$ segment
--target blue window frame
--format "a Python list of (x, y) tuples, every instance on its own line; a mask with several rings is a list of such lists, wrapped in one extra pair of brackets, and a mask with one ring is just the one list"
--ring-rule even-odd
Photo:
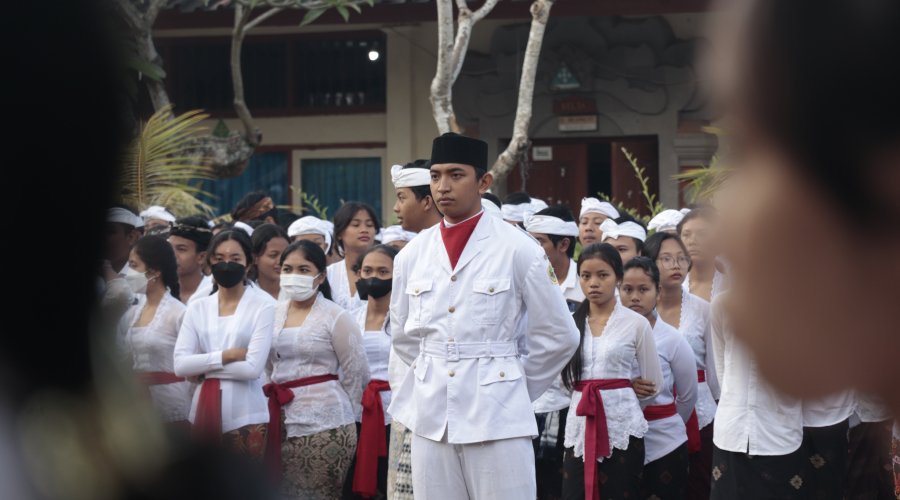
[(372, 206), (377, 214), (382, 214), (381, 187), (381, 157), (364, 158), (305, 159), (301, 161), (302, 189), (307, 194), (316, 196), (321, 206), (327, 208), (327, 215), (329, 219), (333, 218), (342, 201), (354, 200), (364, 202)]
[(288, 205), (290, 196), (288, 184), (288, 152), (262, 152), (253, 154), (245, 171), (238, 177), (227, 179), (207, 180), (202, 182), (202, 189), (214, 195), (215, 197), (198, 196), (202, 201), (216, 208), (216, 214), (220, 216), (230, 212), (235, 206), (247, 193), (258, 190), (265, 191), (272, 199), (276, 206), (281, 205)]

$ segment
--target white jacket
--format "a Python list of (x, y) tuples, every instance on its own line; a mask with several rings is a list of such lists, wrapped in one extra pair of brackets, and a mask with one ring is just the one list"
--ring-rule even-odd
[[(399, 387), (395, 388), (389, 413), (417, 435), (439, 442), (447, 429), (449, 443), (468, 443), (538, 435), (531, 402), (539, 398), (563, 369), (579, 345), (579, 334), (543, 250), (517, 228), (483, 214), (453, 270), (438, 225), (421, 232), (395, 259), (390, 316), (393, 347), (410, 368)], [(517, 331), (517, 326), (527, 310), (531, 312), (526, 329)]]

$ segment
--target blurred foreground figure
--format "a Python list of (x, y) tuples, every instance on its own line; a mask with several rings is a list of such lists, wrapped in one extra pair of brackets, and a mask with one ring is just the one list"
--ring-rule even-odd
[[(723, 216), (722, 249), (731, 264), (733, 289), (725, 304), (733, 320), (734, 333), (750, 347), (762, 374), (781, 392), (806, 399), (825, 396), (851, 387), (879, 396), (896, 416), (900, 410), (900, 377), (898, 373), (900, 342), (895, 320), (900, 274), (900, 234), (892, 228), (900, 210), (900, 110), (890, 62), (900, 59), (900, 4), (896, 0), (748, 1), (728, 2), (729, 17), (716, 24), (712, 55), (707, 60), (717, 100), (725, 112), (727, 126), (734, 131), (741, 164), (735, 181), (719, 203)], [(899, 432), (894, 426), (894, 450)]]

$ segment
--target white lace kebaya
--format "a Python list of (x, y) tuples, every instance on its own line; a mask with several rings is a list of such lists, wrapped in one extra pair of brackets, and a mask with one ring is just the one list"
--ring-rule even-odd
[[(150, 323), (144, 327), (134, 327), (147, 303), (147, 295), (141, 295), (139, 302), (126, 313), (120, 324), (120, 329), (124, 331), (122, 346), (125, 352), (130, 353), (134, 360), (134, 372), (161, 372), (174, 373), (174, 359), (173, 354), (186, 307), (167, 291), (163, 296)], [(191, 382), (185, 381), (168, 384), (150, 385), (149, 391), (155, 407), (164, 422), (187, 421), (191, 406)]]
[(332, 264), (327, 267), (327, 278), (332, 292), (333, 302), (350, 312), (354, 311), (359, 308), (367, 306), (367, 301), (360, 299), (358, 293), (351, 295), (350, 290), (350, 283), (346, 268), (345, 261), (343, 260)]
[[(356, 309), (353, 314), (362, 333), (364, 346), (372, 380), (378, 380), (389, 381), (389, 362), (392, 349), (390, 329), (390, 314), (386, 316), (384, 323), (379, 331), (366, 331), (366, 322), (368, 307)], [(391, 390), (380, 392), (384, 410), (385, 424), (390, 425), (392, 419), (387, 411), (391, 401)], [(356, 415), (356, 421), (361, 422), (361, 412)]]
[[(647, 319), (617, 302), (613, 311), (600, 337), (594, 337), (586, 321), (582, 350), (583, 364), (581, 380), (608, 379), (631, 379), (633, 360), (637, 360), (641, 377), (661, 387), (664, 381), (651, 327)], [(641, 410), (651, 403), (658, 395), (639, 400), (632, 388), (600, 390), (607, 421), (611, 454), (614, 449), (626, 450), (631, 436), (642, 438), (648, 430), (648, 425)], [(570, 410), (565, 429), (565, 448), (574, 447), (574, 456), (583, 458), (585, 450), (585, 427), (586, 417), (576, 416), (576, 410), (583, 394), (574, 390), (571, 397)], [(598, 463), (602, 461), (608, 457), (598, 457)]]
[(682, 288), (682, 299), (681, 312), (678, 330), (687, 340), (695, 355), (698, 370), (705, 370), (706, 382), (700, 382), (698, 389), (699, 393), (696, 407), (699, 429), (703, 429), (715, 419), (717, 407), (716, 402), (720, 395), (720, 388), (715, 365), (710, 326), (710, 303), (695, 295), (686, 292)]
[(337, 304), (328, 300), (319, 292), (305, 322), (299, 327), (284, 328), (291, 300), (276, 305), (273, 340), (266, 367), (266, 379), (278, 384), (315, 376), (340, 375), (341, 379), (290, 389), (294, 394), (294, 399), (284, 406), (287, 437), (300, 437), (314, 434), (354, 423), (362, 410), (361, 403), (362, 394), (371, 377), (362, 338), (356, 320)]
[[(728, 277), (717, 269), (716, 268), (713, 280), (711, 291), (710, 302), (717, 295), (722, 292), (723, 292), (729, 288), (729, 284), (727, 278)], [(690, 292), (690, 273), (688, 273), (682, 286), (686, 292)]]

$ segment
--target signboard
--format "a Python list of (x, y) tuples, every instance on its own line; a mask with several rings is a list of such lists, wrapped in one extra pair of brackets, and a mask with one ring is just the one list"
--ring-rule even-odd
[(596, 105), (594, 100), (573, 95), (563, 99), (554, 101), (552, 109), (553, 114), (588, 114), (597, 112)]
[(563, 64), (556, 73), (550, 85), (550, 90), (568, 90), (580, 88), (580, 84), (573, 74), (571, 72), (566, 65)]
[(577, 115), (573, 116), (564, 116), (558, 117), (558, 130), (561, 132), (588, 131), (596, 131), (598, 128), (598, 124), (597, 115)]
[(532, 161), (553, 161), (552, 146), (534, 146), (532, 150)]

